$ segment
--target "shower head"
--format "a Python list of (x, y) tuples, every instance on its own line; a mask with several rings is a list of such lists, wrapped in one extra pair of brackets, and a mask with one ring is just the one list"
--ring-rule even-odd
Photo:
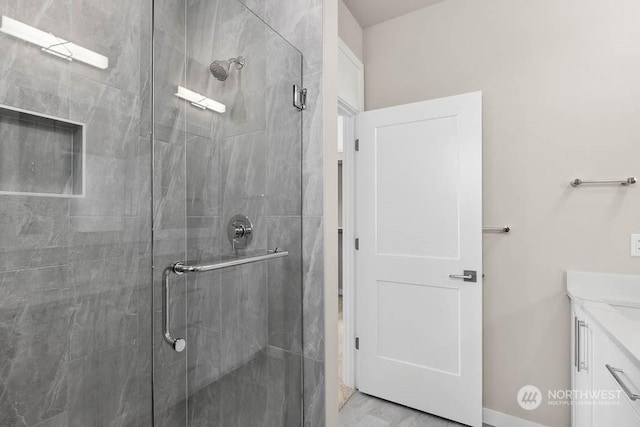
[(241, 70), (245, 64), (245, 59), (241, 56), (235, 58), (231, 58), (227, 60), (217, 60), (213, 61), (210, 65), (210, 70), (213, 76), (220, 81), (225, 81), (228, 77), (231, 64), (235, 64), (236, 69)]

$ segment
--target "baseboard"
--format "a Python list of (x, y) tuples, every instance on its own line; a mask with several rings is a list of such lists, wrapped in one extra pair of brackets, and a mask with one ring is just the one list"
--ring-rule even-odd
[(545, 427), (544, 425), (529, 421), (509, 415), (492, 410), (491, 409), (483, 408), (483, 423), (487, 424), (493, 427)]

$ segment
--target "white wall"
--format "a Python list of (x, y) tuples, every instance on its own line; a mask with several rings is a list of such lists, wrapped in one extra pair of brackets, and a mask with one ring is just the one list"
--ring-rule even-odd
[(512, 235), (485, 235), (484, 340), (484, 405), (488, 408), (552, 426), (569, 426), (569, 408), (545, 405), (532, 412), (521, 410), (515, 400), (517, 389), (526, 384), (536, 384), (546, 397), (547, 390), (570, 387), (570, 304), (565, 294), (564, 270), (569, 269), (640, 274), (640, 258), (629, 257), (629, 234), (640, 231), (640, 185), (628, 188), (608, 187), (572, 189), (568, 184), (572, 178), (603, 178), (640, 176), (640, 3), (636, 0), (449, 0), (366, 29), (364, 51), (367, 109), (372, 109), (479, 90), (484, 91), (484, 223), (490, 226), (511, 225)]
[(338, 5), (338, 35), (353, 52), (361, 62), (363, 59), (363, 30), (358, 23), (353, 15), (345, 4), (343, 0), (339, 0)]

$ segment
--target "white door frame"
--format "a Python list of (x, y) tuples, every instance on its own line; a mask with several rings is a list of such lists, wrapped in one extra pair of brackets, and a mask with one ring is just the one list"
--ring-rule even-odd
[(340, 99), (338, 99), (338, 114), (344, 117), (344, 139), (342, 167), (343, 174), (342, 178), (343, 194), (342, 210), (343, 278), (343, 321), (344, 325), (343, 336), (343, 366), (337, 368), (343, 370), (343, 380), (346, 386), (356, 388), (355, 375), (355, 340), (356, 336), (355, 325), (355, 250), (354, 246), (355, 238), (355, 140), (356, 136), (355, 121), (358, 112)]
[(338, 78), (340, 82), (338, 89), (338, 115), (344, 117), (344, 124), (343, 133), (344, 138), (342, 168), (343, 174), (342, 178), (343, 194), (342, 214), (343, 274), (343, 314), (344, 318), (343, 343), (343, 366), (338, 366), (343, 372), (343, 381), (348, 387), (356, 388), (355, 377), (355, 340), (356, 336), (355, 325), (355, 250), (354, 246), (355, 236), (355, 175), (354, 171), (355, 159), (356, 117), (364, 108), (364, 65), (342, 40), (338, 38), (338, 55), (345, 61), (338, 60)]

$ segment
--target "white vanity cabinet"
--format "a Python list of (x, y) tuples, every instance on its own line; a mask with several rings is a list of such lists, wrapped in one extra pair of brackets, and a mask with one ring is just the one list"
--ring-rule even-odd
[(589, 312), (572, 302), (573, 323), (572, 334), (572, 388), (574, 392), (574, 400), (572, 406), (572, 426), (577, 427), (640, 427), (640, 398), (633, 400), (635, 394), (640, 393), (640, 366), (621, 346), (612, 340)]

